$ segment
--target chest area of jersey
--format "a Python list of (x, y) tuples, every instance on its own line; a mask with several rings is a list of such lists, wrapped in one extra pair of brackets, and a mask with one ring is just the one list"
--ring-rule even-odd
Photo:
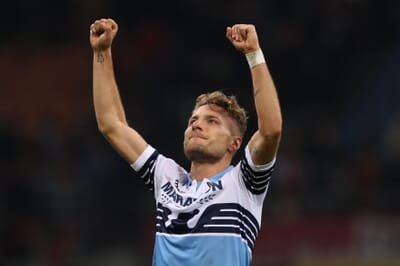
[(175, 209), (190, 208), (192, 207), (197, 208), (211, 204), (215, 202), (227, 201), (235, 201), (233, 197), (235, 193), (232, 191), (232, 187), (229, 182), (225, 182), (222, 178), (216, 181), (206, 180), (200, 183), (195, 181), (190, 184), (182, 184), (177, 180), (165, 180), (161, 185), (160, 193), (158, 198), (158, 202)]

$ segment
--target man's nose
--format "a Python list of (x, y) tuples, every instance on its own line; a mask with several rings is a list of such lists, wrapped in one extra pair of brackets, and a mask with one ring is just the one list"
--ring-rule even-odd
[(200, 120), (197, 120), (193, 122), (192, 125), (191, 124), (193, 130), (196, 129), (200, 129), (201, 131), (202, 127), (202, 124)]

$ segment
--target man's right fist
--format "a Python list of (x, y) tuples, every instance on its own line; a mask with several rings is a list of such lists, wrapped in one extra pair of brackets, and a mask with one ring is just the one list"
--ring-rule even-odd
[(118, 25), (114, 20), (109, 18), (110, 19), (104, 19), (96, 20), (90, 27), (90, 42), (93, 50), (96, 51), (103, 51), (110, 48), (113, 40), (118, 30)]

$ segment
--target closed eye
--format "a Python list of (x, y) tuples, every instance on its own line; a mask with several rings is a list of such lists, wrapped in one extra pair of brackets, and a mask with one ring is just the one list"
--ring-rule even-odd
[[(213, 116), (206, 116), (203, 121), (210, 125), (216, 125), (221, 123), (219, 119), (217, 117)], [(192, 116), (188, 121), (188, 125), (190, 126), (201, 118), (197, 117), (199, 116)]]
[(191, 117), (188, 122), (188, 125), (192, 125), (197, 119), (196, 117)]
[(219, 122), (217, 119), (211, 118), (212, 119), (208, 119), (208, 123), (211, 124), (218, 124)]

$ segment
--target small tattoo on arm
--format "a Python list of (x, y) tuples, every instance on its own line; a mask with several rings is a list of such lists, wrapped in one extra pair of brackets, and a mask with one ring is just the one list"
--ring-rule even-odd
[(100, 52), (97, 56), (97, 62), (100, 63), (104, 63), (105, 59), (103, 54), (101, 53)]

